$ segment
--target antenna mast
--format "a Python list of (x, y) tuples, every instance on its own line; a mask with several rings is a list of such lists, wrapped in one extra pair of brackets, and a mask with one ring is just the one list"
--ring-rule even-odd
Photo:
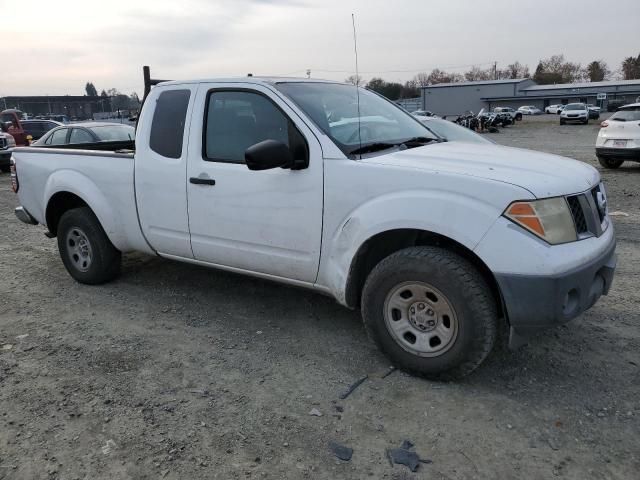
[(360, 99), (359, 98), (359, 84), (360, 80), (358, 62), (357, 41), (355, 21), (355, 16), (352, 12), (352, 21), (353, 29), (354, 45), (355, 61), (356, 77), (355, 81), (356, 93), (357, 106), (358, 122), (358, 133), (359, 145), (360, 149), (362, 148), (361, 129)]

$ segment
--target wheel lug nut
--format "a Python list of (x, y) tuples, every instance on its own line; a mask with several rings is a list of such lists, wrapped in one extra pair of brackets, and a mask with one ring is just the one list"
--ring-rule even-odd
[(421, 303), (418, 305), (419, 310), (420, 309), (421, 310), (425, 308), (425, 305)]
[(434, 315), (434, 311), (432, 309), (428, 309), (430, 310), (427, 310), (427, 314), (430, 316), (433, 316)]

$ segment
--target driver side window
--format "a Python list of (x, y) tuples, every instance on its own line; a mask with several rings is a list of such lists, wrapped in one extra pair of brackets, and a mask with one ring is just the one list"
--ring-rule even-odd
[(207, 161), (234, 163), (245, 163), (244, 153), (249, 147), (265, 140), (275, 140), (283, 143), (291, 149), (295, 158), (302, 158), (306, 151), (306, 143), (303, 136), (288, 117), (269, 99), (261, 94), (245, 91), (214, 91), (209, 93), (205, 118), (205, 129), (203, 141), (203, 159)]

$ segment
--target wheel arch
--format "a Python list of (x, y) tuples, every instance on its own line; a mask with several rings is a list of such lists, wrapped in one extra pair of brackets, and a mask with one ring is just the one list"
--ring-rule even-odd
[(52, 236), (57, 236), (58, 223), (63, 214), (72, 209), (87, 206), (89, 205), (79, 196), (73, 193), (66, 191), (59, 191), (52, 195), (47, 204), (45, 214), (46, 225)]
[(494, 297), (498, 311), (500, 316), (506, 318), (506, 311), (501, 291), (498, 282), (489, 268), (479, 256), (463, 244), (447, 236), (426, 230), (402, 228), (384, 231), (369, 238), (360, 246), (352, 260), (347, 278), (345, 293), (345, 302), (348, 307), (355, 308), (359, 306), (361, 296), (365, 281), (369, 274), (381, 260), (396, 252), (405, 248), (417, 246), (436, 246), (445, 248), (456, 253), (464, 258), (477, 268), (489, 286)]

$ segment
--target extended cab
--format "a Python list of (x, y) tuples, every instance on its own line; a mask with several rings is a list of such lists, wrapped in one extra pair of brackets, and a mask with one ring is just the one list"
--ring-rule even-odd
[(474, 370), (489, 354), (503, 325), (510, 327), (512, 347), (531, 334), (568, 321), (592, 306), (611, 286), (616, 261), (614, 230), (607, 214), (605, 190), (597, 170), (584, 163), (552, 155), (490, 144), (445, 141), (407, 112), (373, 92), (337, 82), (253, 78), (161, 82), (146, 97), (137, 128), (135, 151), (104, 152), (26, 147), (15, 149), (12, 182), (21, 202), (15, 214), (26, 223), (44, 225), (57, 240), (61, 258), (70, 275), (81, 283), (97, 284), (112, 280), (120, 273), (121, 253), (134, 251), (255, 276), (313, 289), (331, 296), (348, 308), (360, 308), (368, 334), (398, 367), (433, 378), (457, 378)]

